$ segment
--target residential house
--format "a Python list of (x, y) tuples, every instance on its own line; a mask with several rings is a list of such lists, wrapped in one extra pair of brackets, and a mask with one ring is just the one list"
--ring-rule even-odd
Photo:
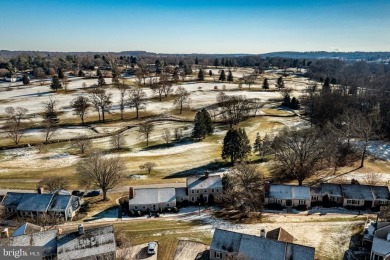
[(75, 215), (75, 214), (80, 207), (81, 202), (79, 197), (68, 194), (64, 194), (64, 192), (59, 192), (46, 194), (38, 193), (28, 193), (8, 192), (3, 199), (1, 203), (4, 206), (6, 214), (11, 215), (16, 214), (22, 217), (34, 217), (41, 216), (45, 214), (51, 214), (51, 215), (64, 218), (66, 220), (71, 220)]
[(209, 202), (210, 200), (214, 200), (221, 195), (223, 191), (223, 187), (221, 177), (218, 175), (209, 176), (208, 171), (204, 175), (200, 176), (191, 176), (186, 179), (186, 184), (188, 191), (188, 201), (194, 203), (200, 201), (203, 197), (203, 202)]
[(369, 221), (365, 228), (362, 245), (369, 249), (370, 255), (370, 260), (390, 260), (390, 222), (381, 222)]
[(315, 248), (304, 246), (266, 238), (264, 229), (262, 231), (260, 236), (249, 235), (220, 229), (215, 229), (214, 234), (210, 248), (210, 260), (221, 259), (237, 259), (260, 260), (287, 260), (285, 259), (294, 260), (312, 260), (315, 256)]
[(272, 184), (266, 183), (264, 188), (265, 192), (265, 196), (264, 199), (266, 204), (276, 203), (286, 207), (296, 207), (300, 205), (305, 205), (310, 208), (311, 203), (310, 187), (305, 186), (290, 185), (278, 184)]
[(16, 236), (9, 237), (7, 233), (5, 238), (0, 239), (0, 246), (33, 246), (42, 247), (43, 260), (56, 259), (57, 251), (57, 240), (58, 230), (49, 230), (35, 233)]
[(89, 229), (85, 229), (83, 225), (79, 225), (78, 230), (74, 232), (59, 235), (57, 239), (57, 258), (60, 260), (66, 260), (81, 259), (85, 260), (112, 259), (116, 259), (116, 245), (113, 225), (111, 226), (96, 227)]
[(375, 186), (352, 184), (342, 184), (341, 187), (343, 194), (343, 206), (352, 206), (372, 208), (376, 206), (383, 206), (388, 205), (389, 199), (389, 191), (387, 186)]
[[(45, 260), (54, 259), (63, 260), (84, 259), (82, 260), (112, 259), (116, 259), (116, 244), (113, 226), (107, 226), (95, 227), (85, 230), (83, 225), (79, 225), (77, 231), (63, 234), (61, 229), (34, 232), (30, 234), (26, 234), (19, 232), (11, 237), (8, 236), (8, 229), (5, 233), (5, 238), (0, 239), (0, 246), (39, 246), (43, 247), (43, 259)], [(16, 230), (21, 230), (25, 229), (26, 223), (20, 227)]]
[(326, 205), (327, 204), (337, 206), (342, 206), (343, 204), (343, 193), (341, 187), (342, 186), (338, 184), (326, 183), (321, 183), (320, 187), (321, 189), (321, 193), (319, 197), (320, 198), (321, 198), (322, 203)]
[(137, 211), (148, 211), (146, 210), (155, 211), (164, 210), (164, 209), (176, 207), (176, 192), (175, 188), (145, 188), (135, 189), (130, 186), (129, 193), (129, 209)]

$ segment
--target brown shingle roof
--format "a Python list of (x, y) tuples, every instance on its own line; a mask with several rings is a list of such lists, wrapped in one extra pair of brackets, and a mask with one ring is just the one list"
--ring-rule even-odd
[(267, 238), (279, 241), (287, 242), (288, 243), (293, 243), (294, 239), (294, 237), (282, 228), (278, 228), (267, 232), (266, 237)]

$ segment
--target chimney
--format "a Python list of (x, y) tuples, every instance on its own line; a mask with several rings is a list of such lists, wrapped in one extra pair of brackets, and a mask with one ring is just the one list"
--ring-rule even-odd
[(206, 170), (204, 174), (205, 178), (208, 178), (209, 176), (209, 172), (207, 171)]
[(9, 236), (9, 229), (8, 228), (4, 228), (1, 233), (1, 238), (8, 238)]
[(44, 188), (43, 187), (39, 187), (37, 190), (38, 194), (42, 194), (44, 190)]
[(83, 235), (84, 233), (84, 228), (83, 224), (79, 224), (78, 227), (78, 233), (79, 235)]
[(58, 230), (58, 235), (61, 235), (63, 231), (62, 228), (59, 227)]
[(266, 236), (265, 230), (263, 227), (260, 231), (260, 237), (261, 237), (265, 238)]
[(129, 200), (133, 199), (134, 197), (134, 191), (133, 187), (130, 187), (129, 190)]
[(267, 180), (264, 184), (264, 191), (268, 193), (270, 190), (270, 184)]

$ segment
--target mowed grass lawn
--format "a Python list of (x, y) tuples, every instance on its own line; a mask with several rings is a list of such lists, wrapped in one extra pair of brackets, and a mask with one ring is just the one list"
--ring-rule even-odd
[(173, 259), (175, 252), (178, 240), (183, 238), (204, 243), (205, 244), (210, 245), (212, 237), (210, 231), (199, 231), (193, 228), (200, 224), (194, 222), (190, 222), (156, 219), (140, 221), (130, 221), (130, 222), (114, 224), (116, 230), (127, 235), (132, 241), (136, 245), (153, 241), (157, 241), (159, 245), (158, 252), (158, 259), (164, 260), (167, 259)]

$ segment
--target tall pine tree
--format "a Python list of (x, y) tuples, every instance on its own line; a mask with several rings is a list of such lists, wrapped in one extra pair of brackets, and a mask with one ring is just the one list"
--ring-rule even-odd
[(233, 82), (233, 76), (231, 71), (230, 69), (228, 73), (227, 80), (229, 82)]
[(51, 86), (50, 84), (50, 88), (56, 91), (56, 93), (58, 89), (62, 88), (62, 84), (57, 76), (53, 76)]
[(192, 133), (192, 138), (197, 139), (202, 139), (206, 137), (207, 135), (211, 135), (213, 133), (214, 129), (213, 123), (210, 115), (206, 109), (201, 109), (203, 110), (198, 111), (195, 117), (194, 123), (194, 127)]
[(229, 159), (233, 165), (237, 160), (242, 160), (246, 158), (250, 154), (251, 150), (251, 148), (249, 140), (244, 129), (236, 129), (230, 128), (224, 137), (222, 153), (222, 158), (226, 160)]
[(262, 88), (266, 90), (270, 89), (269, 88), (269, 85), (268, 80), (266, 77), (263, 82)]
[(204, 71), (201, 69), (199, 69), (198, 75), (198, 79), (201, 81), (205, 80), (204, 79)]
[(222, 69), (220, 75), (219, 80), (223, 82), (224, 81), (226, 80), (226, 77), (224, 69), (223, 71)]

